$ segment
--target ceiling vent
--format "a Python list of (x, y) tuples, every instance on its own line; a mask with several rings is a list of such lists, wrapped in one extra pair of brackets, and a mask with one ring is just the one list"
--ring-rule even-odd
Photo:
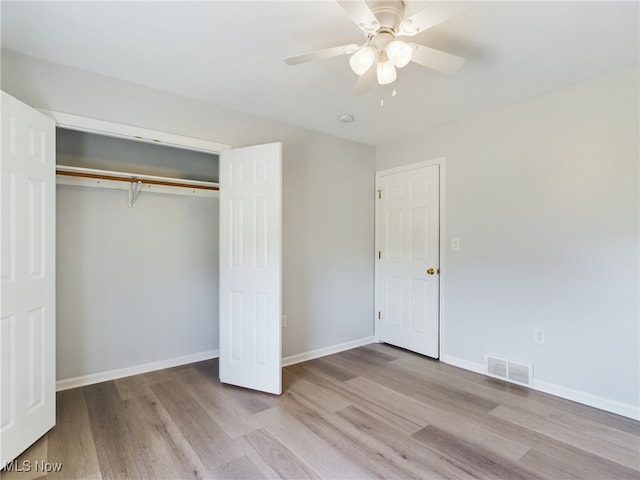
[(525, 364), (492, 356), (486, 355), (485, 358), (485, 375), (521, 385), (530, 387), (532, 384), (532, 373), (533, 367), (529, 364)]

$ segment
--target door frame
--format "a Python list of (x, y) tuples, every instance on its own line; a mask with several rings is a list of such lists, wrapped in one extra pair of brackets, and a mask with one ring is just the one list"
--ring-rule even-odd
[(211, 141), (183, 135), (164, 132), (113, 122), (83, 116), (44, 109), (35, 109), (55, 120), (57, 128), (61, 128), (111, 137), (122, 138), (133, 141), (162, 145), (182, 149), (218, 154), (225, 150), (232, 149), (231, 145)]
[[(53, 119), (56, 127), (76, 131), (146, 143), (181, 149), (215, 154), (219, 154), (223, 151), (231, 149), (231, 145), (193, 137), (170, 133), (78, 115), (40, 108), (34, 109)], [(161, 368), (176, 366), (173, 362), (168, 362), (160, 361), (142, 365), (135, 365), (116, 370), (56, 381), (56, 391), (65, 390), (104, 381), (120, 378), (125, 376), (143, 373)]]
[[(445, 189), (445, 157), (439, 157), (432, 159), (376, 171), (375, 191), (376, 199), (380, 185), (381, 177), (392, 174), (405, 172), (435, 165), (439, 165), (439, 258), (440, 272), (439, 276), (438, 315), (438, 346), (439, 354), (438, 359), (442, 359), (446, 354), (444, 349), (445, 329), (445, 305), (444, 301), (445, 283), (447, 272), (446, 254), (447, 250), (446, 246)], [(375, 259), (375, 254), (378, 250), (379, 242), (378, 224), (379, 224), (377, 201), (375, 201), (374, 225), (374, 335), (376, 343), (380, 343), (378, 320), (375, 313), (378, 309), (378, 280), (379, 271), (378, 264)]]

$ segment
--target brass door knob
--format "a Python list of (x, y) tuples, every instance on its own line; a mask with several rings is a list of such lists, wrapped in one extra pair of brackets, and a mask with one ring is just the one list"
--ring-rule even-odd
[(426, 273), (429, 275), (433, 275), (437, 273), (439, 273), (439, 269), (431, 268), (430, 268), (426, 270)]

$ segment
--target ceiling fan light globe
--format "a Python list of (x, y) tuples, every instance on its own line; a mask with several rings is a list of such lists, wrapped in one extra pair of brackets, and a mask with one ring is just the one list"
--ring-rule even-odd
[(393, 62), (394, 66), (398, 68), (402, 68), (408, 64), (412, 58), (413, 50), (409, 45), (404, 42), (398, 40), (394, 40), (386, 46), (386, 53), (390, 61)]
[(394, 82), (397, 78), (395, 66), (391, 60), (384, 62), (379, 62), (377, 65), (377, 77), (379, 85), (385, 85)]
[(349, 61), (351, 69), (358, 75), (361, 75), (368, 71), (376, 60), (376, 53), (375, 49), (371, 46), (366, 46), (357, 51), (350, 57)]

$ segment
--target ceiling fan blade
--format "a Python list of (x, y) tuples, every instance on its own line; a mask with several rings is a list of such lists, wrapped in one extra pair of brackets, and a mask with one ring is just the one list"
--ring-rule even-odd
[(353, 94), (355, 96), (360, 96), (368, 93), (374, 84), (376, 79), (377, 66), (375, 62), (364, 74), (360, 75), (354, 87)]
[(348, 44), (346, 45), (310, 52), (285, 59), (285, 63), (289, 65), (295, 65), (299, 64), (333, 57), (353, 53), (359, 49), (359, 45), (355, 44)]
[(445, 73), (451, 74), (458, 70), (465, 61), (465, 59), (452, 54), (414, 43), (411, 43), (410, 46), (414, 49), (411, 61), (432, 69)]
[(431, 4), (401, 22), (399, 28), (399, 34), (402, 35), (412, 36), (424, 31), (457, 15), (470, 8), (470, 5), (457, 2), (444, 1)]
[(342, 8), (352, 19), (361, 30), (367, 34), (375, 32), (380, 27), (380, 23), (365, 0), (337, 0), (337, 2)]

